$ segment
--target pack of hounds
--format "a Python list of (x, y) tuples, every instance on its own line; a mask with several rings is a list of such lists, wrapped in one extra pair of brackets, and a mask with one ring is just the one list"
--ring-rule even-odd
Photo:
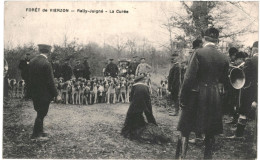
[[(54, 79), (55, 85), (58, 91), (58, 93), (62, 98), (62, 100), (58, 102), (59, 101), (53, 100), (57, 103), (72, 104), (85, 105), (89, 105), (97, 103), (102, 103), (113, 104), (121, 102), (124, 103), (130, 103), (130, 95), (131, 89), (134, 83), (134, 76), (130, 76), (128, 77), (118, 77), (114, 78), (110, 77), (106, 77), (98, 78), (94, 77), (89, 80), (79, 77), (77, 81), (75, 77), (65, 82), (62, 77)], [(9, 96), (13, 98), (23, 98), (25, 91), (25, 84), (24, 80), (17, 81), (14, 79), (8, 79), (9, 89)], [(168, 97), (169, 93), (167, 90), (168, 82), (165, 78), (165, 80), (161, 80), (159, 87), (158, 85), (157, 94), (158, 98)], [(152, 94), (151, 83), (148, 80), (147, 83)]]

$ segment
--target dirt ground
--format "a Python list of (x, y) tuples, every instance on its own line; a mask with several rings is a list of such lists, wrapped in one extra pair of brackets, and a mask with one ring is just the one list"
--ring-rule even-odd
[[(163, 107), (159, 107), (155, 104), (153, 105), (154, 115), (159, 125), (165, 132), (168, 136), (172, 138), (173, 142), (165, 144), (161, 144), (143, 143), (123, 138), (120, 134), (129, 104), (98, 104), (86, 106), (74, 105), (51, 104), (49, 111), (44, 123), (45, 130), (49, 135), (50, 139), (46, 142), (39, 142), (31, 141), (30, 139), (36, 114), (31, 101), (27, 102), (18, 100), (11, 100), (10, 105), (4, 106), (3, 154), (3, 158), (48, 158), (50, 159), (57, 158), (61, 159), (66, 158), (79, 158), (96, 159), (100, 158), (125, 159), (174, 159), (178, 131), (177, 133), (176, 129), (178, 117), (169, 116), (168, 111)], [(224, 135), (217, 137), (214, 149), (214, 154), (213, 158), (218, 159), (252, 159), (256, 157), (254, 133), (254, 128), (255, 122), (252, 120), (246, 128), (246, 134), (245, 139), (239, 140), (228, 140), (224, 137), (232, 135), (232, 127), (225, 125)], [(203, 143), (198, 145), (189, 145), (189, 149), (187, 155), (187, 159), (203, 159)]]

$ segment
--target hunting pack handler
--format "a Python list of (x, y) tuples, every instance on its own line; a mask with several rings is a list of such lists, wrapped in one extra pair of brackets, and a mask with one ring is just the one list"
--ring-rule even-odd
[(113, 62), (113, 58), (110, 58), (109, 61), (109, 63), (106, 67), (104, 72), (105, 76), (110, 76), (114, 78), (118, 76), (119, 69), (118, 68), (116, 64), (114, 63)]
[(205, 134), (205, 144), (204, 159), (211, 159), (213, 150), (212, 149), (215, 139), (215, 135), (222, 134), (223, 130), (222, 117), (221, 107), (222, 107), (220, 94), (223, 94), (223, 88), (228, 82), (228, 73), (229, 65), (228, 58), (223, 54), (219, 52), (216, 46), (218, 42), (219, 32), (216, 28), (208, 28), (202, 36), (203, 38), (203, 48), (196, 50), (195, 54), (193, 54), (190, 60), (184, 77), (184, 81), (181, 88), (179, 98), (180, 96), (180, 105), (182, 108), (182, 112), (178, 124), (177, 130), (181, 132), (181, 137), (179, 137), (176, 150), (176, 158), (185, 158), (188, 146), (188, 139), (191, 131), (194, 131), (198, 133)]
[(152, 71), (152, 67), (148, 64), (145, 62), (145, 58), (143, 56), (141, 59), (141, 63), (137, 66), (135, 75), (137, 76), (142, 75), (140, 74), (146, 75)]
[(53, 70), (51, 64), (48, 60), (48, 54), (49, 56), (51, 50), (51, 46), (49, 45), (43, 44), (39, 44), (38, 46), (40, 54), (31, 60), (29, 66), (29, 91), (29, 96), (32, 98), (35, 111), (37, 112), (37, 116), (35, 120), (33, 131), (31, 138), (32, 139), (44, 140), (48, 140), (48, 135), (44, 132), (43, 127), (43, 125), (44, 119), (48, 112), (50, 103), (53, 99), (56, 96), (57, 100), (61, 100), (61, 98), (58, 94), (57, 90), (54, 83), (54, 79)]

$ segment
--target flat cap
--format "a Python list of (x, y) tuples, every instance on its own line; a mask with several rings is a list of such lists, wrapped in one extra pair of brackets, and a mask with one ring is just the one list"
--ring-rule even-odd
[(218, 39), (219, 35), (219, 30), (213, 27), (212, 27), (210, 28), (209, 28), (204, 32), (203, 37), (207, 36), (208, 37), (215, 39)]

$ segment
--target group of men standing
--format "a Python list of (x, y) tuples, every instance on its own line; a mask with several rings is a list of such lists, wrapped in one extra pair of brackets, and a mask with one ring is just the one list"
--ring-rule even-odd
[[(87, 59), (88, 61), (88, 57), (86, 57), (85, 56), (83, 64), (79, 59), (76, 63), (76, 65), (73, 69), (70, 64), (70, 59), (68, 58), (65, 59), (63, 64), (60, 63), (60, 60), (54, 59), (51, 63), (51, 64), (53, 71), (54, 78), (58, 78), (62, 77), (64, 80), (65, 81), (69, 80), (72, 78), (73, 74), (77, 80), (80, 77), (86, 78), (88, 81), (90, 78), (90, 74), (91, 74), (89, 65)], [(29, 67), (30, 61), (32, 57), (30, 54), (31, 53), (26, 53), (25, 57), (23, 57), (20, 61), (19, 66), (18, 66), (21, 72), (21, 76), (22, 78), (25, 82), (25, 99), (27, 99), (27, 93), (29, 73)]]
[[(142, 74), (146, 75), (152, 71), (152, 67), (148, 64), (145, 62), (145, 58), (143, 57), (142, 56), (139, 63), (137, 60), (138, 56), (134, 56), (133, 59), (133, 60), (129, 65), (127, 70), (127, 74), (129, 75), (133, 75), (138, 76)], [(111, 58), (110, 57), (109, 62), (104, 71), (104, 76), (110, 76), (114, 78), (118, 76), (119, 72), (118, 66), (112, 61), (115, 59)]]
[[(239, 112), (239, 118), (236, 119), (237, 128), (234, 136), (226, 138), (230, 138), (241, 137), (243, 134), (249, 110), (250, 110), (251, 106), (256, 106), (257, 100), (257, 87), (258, 48), (258, 44), (254, 43), (253, 48), (255, 54), (252, 53), (251, 58), (247, 58), (247, 54), (243, 52), (239, 52), (233, 48), (230, 49), (230, 58), (219, 51), (217, 47), (219, 32), (216, 28), (208, 28), (202, 35), (202, 40), (195, 40), (193, 43), (194, 52), (192, 53), (186, 69), (177, 60), (177, 56), (173, 55), (171, 59), (172, 67), (170, 70), (168, 78), (168, 89), (171, 94), (170, 99), (174, 101), (175, 113), (175, 117), (179, 112), (179, 106), (182, 110), (177, 128), (177, 130), (181, 133), (177, 143), (176, 154), (176, 158), (185, 158), (188, 146), (190, 132), (195, 132), (197, 138), (201, 138), (201, 134), (205, 135), (205, 143), (204, 159), (212, 158), (212, 148), (215, 141), (215, 136), (223, 133), (222, 115), (223, 117), (222, 109), (226, 106), (223, 104), (231, 104), (224, 101), (228, 101), (232, 98), (234, 91), (230, 88), (229, 73), (230, 69), (229, 68), (230, 65), (239, 65), (244, 62), (242, 68), (245, 74), (246, 81), (244, 86), (241, 90)], [(227, 99), (224, 97), (230, 97)]]

